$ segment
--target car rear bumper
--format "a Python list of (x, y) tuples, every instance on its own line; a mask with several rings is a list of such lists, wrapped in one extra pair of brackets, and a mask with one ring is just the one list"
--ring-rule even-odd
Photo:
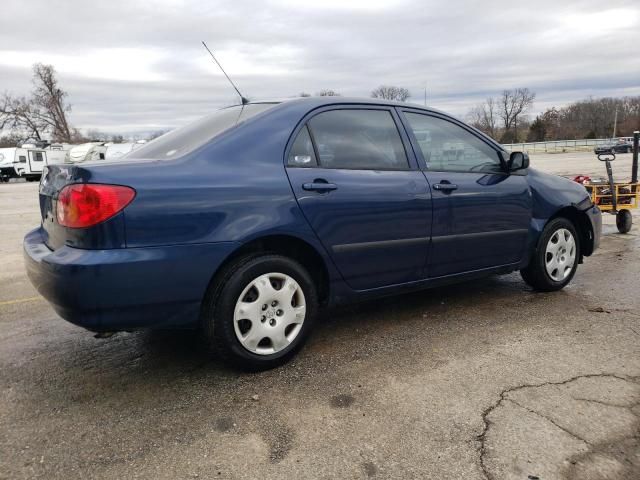
[(64, 246), (52, 252), (43, 241), (42, 229), (38, 228), (28, 233), (24, 240), (24, 254), (27, 273), (34, 286), (53, 306), (59, 315), (70, 322), (94, 331), (111, 331), (153, 327), (192, 327), (197, 325), (201, 302), (212, 276), (227, 256), (238, 246), (232, 242), (139, 248), (129, 248), (102, 250), (87, 250)]

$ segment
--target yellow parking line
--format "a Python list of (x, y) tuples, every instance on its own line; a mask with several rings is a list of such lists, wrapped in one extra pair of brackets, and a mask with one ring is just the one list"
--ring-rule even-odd
[(0, 301), (0, 306), (6, 305), (10, 305), (19, 303), (23, 303), (33, 301), (41, 300), (43, 298), (39, 296), (35, 296), (37, 297), (30, 297), (18, 299), (4, 301)]

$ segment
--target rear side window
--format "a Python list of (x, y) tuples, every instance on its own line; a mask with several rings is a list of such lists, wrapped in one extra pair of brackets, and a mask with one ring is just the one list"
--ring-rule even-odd
[(308, 130), (307, 126), (305, 126), (299, 132), (294, 143), (293, 144), (288, 157), (288, 165), (296, 167), (312, 167), (317, 166), (317, 163), (313, 146)]
[(221, 133), (250, 118), (273, 107), (274, 103), (265, 103), (263, 104), (251, 104), (226, 108), (218, 111), (210, 115), (185, 126), (172, 131), (155, 139), (142, 147), (137, 149), (126, 155), (127, 159), (147, 158), (162, 159), (173, 159), (184, 155), (203, 145)]
[(318, 152), (318, 164), (324, 168), (385, 170), (399, 170), (408, 168), (408, 161), (401, 138), (394, 120), (390, 112), (386, 110), (346, 109), (326, 111), (314, 116), (309, 122), (309, 127)]

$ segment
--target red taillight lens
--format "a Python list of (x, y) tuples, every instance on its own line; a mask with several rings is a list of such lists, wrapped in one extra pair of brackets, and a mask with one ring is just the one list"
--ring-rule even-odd
[(129, 187), (116, 185), (90, 184), (72, 184), (63, 188), (59, 194), (57, 202), (57, 220), (60, 225), (72, 228), (84, 228), (92, 226), (111, 218), (127, 206), (135, 196), (135, 190)]

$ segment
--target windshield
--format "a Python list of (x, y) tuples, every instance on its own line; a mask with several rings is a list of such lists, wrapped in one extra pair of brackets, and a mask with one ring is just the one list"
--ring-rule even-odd
[(231, 107), (219, 110), (212, 114), (187, 125), (169, 132), (126, 155), (126, 159), (154, 158), (159, 159), (173, 159), (184, 155), (196, 149), (226, 130), (276, 105), (275, 103), (263, 103)]

